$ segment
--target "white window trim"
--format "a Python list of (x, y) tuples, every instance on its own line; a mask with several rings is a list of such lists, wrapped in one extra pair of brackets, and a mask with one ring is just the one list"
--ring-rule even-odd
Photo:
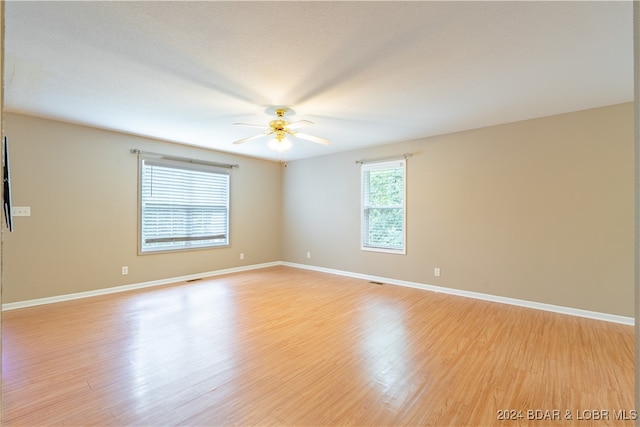
[[(230, 172), (228, 168), (179, 160), (159, 158), (152, 156), (139, 156), (138, 179), (138, 255), (147, 255), (174, 252), (181, 252), (195, 250), (204, 250), (230, 246), (230, 238), (229, 234), (230, 230), (231, 212), (230, 206), (231, 192)], [(142, 240), (143, 236), (142, 228), (143, 224), (142, 189), (143, 172), (144, 162), (150, 162), (159, 165), (164, 165), (181, 169), (210, 172), (229, 175), (229, 180), (226, 205), (227, 209), (226, 242), (221, 244), (188, 246), (180, 248), (144, 249)]]
[[(406, 158), (398, 160), (385, 161), (361, 163), (361, 169), (360, 173), (361, 187), (360, 195), (361, 205), (360, 209), (361, 225), (361, 229), (360, 246), (363, 251), (377, 252), (406, 255), (407, 239), (407, 214), (406, 210), (407, 202), (407, 165)], [(368, 170), (385, 169), (401, 165), (404, 171), (403, 176), (403, 216), (402, 220), (403, 224), (403, 244), (401, 249), (382, 247), (369, 246), (365, 245), (366, 227), (365, 215), (364, 178), (364, 172)]]

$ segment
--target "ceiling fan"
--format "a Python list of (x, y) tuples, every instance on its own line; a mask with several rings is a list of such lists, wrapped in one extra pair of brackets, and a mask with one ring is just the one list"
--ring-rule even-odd
[(268, 142), (269, 148), (282, 152), (288, 150), (292, 145), (290, 140), (285, 137), (292, 136), (324, 145), (329, 144), (329, 140), (296, 131), (296, 129), (313, 124), (313, 122), (306, 120), (302, 120), (291, 123), (285, 120), (284, 117), (287, 112), (293, 111), (285, 107), (276, 107), (275, 112), (277, 118), (269, 122), (268, 126), (240, 123), (233, 123), (235, 125), (255, 127), (265, 129), (265, 131), (259, 134), (235, 141), (234, 144), (241, 144), (248, 141), (265, 136), (274, 135), (273, 139)]

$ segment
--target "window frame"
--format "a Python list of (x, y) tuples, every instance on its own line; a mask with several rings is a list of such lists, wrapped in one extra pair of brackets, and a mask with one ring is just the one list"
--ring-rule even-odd
[[(407, 239), (407, 163), (406, 158), (401, 159), (380, 161), (361, 163), (360, 180), (361, 178), (361, 207), (360, 211), (361, 221), (361, 235), (360, 242), (361, 250), (366, 251), (406, 255)], [(367, 196), (366, 192), (368, 188), (365, 184), (365, 173), (372, 170), (389, 169), (394, 169), (400, 167), (403, 169), (402, 207), (402, 247), (398, 248), (389, 246), (383, 246), (367, 245), (367, 239), (368, 231), (367, 210), (371, 208), (367, 204)]]
[[(229, 168), (218, 166), (204, 162), (200, 163), (193, 160), (181, 160), (170, 158), (160, 158), (152, 156), (144, 156), (140, 155), (138, 162), (138, 234), (137, 239), (138, 255), (147, 255), (174, 252), (181, 252), (193, 250), (200, 250), (213, 249), (223, 247), (229, 247), (231, 243), (230, 234), (231, 210), (230, 206), (231, 200), (231, 171)], [(214, 243), (199, 244), (194, 240), (184, 240), (184, 246), (180, 247), (175, 246), (158, 248), (148, 248), (143, 240), (144, 238), (144, 215), (145, 211), (144, 206), (145, 203), (143, 189), (144, 169), (149, 162), (152, 166), (164, 167), (189, 171), (202, 172), (227, 176), (226, 187), (225, 214), (226, 226), (224, 242)]]

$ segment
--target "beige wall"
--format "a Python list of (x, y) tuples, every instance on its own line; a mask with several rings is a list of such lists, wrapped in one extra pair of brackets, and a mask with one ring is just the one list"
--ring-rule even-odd
[[(290, 162), (284, 173), (284, 227), (283, 260), (328, 268), (626, 316), (634, 316), (633, 103), (624, 104), (332, 155)], [(406, 256), (360, 251), (360, 184), (358, 160), (407, 153), (415, 153), (408, 161), (408, 239)], [(442, 277), (433, 277), (433, 267), (441, 267)]]
[[(228, 268), (281, 260), (281, 166), (277, 163), (194, 148), (54, 121), (14, 114), (5, 114), (5, 131), (10, 139), (14, 206), (31, 206), (31, 217), (15, 217), (15, 233), (5, 233), (3, 302), (8, 303), (175, 277)], [(163, 254), (137, 256), (137, 157), (128, 151), (133, 148), (160, 153), (237, 164), (241, 167), (232, 171), (231, 220), (231, 247)], [(129, 266), (129, 275), (121, 276), (121, 266)], [(241, 252), (245, 252), (245, 260), (238, 259)]]
[[(291, 162), (283, 170), (279, 164), (15, 114), (6, 114), (5, 125), (11, 140), (14, 206), (31, 206), (32, 216), (15, 218), (16, 232), (5, 237), (4, 303), (47, 297), (280, 260), (633, 317), (633, 105), (631, 103)], [(232, 177), (232, 247), (169, 254), (137, 255), (137, 161), (130, 148), (239, 164)], [(360, 174), (354, 160), (407, 153), (415, 153), (408, 161), (408, 255), (395, 255), (360, 251)], [(433, 277), (433, 267), (441, 267), (442, 277)], [(129, 276), (119, 274), (123, 265), (129, 266)], [(240, 251), (247, 255), (244, 261), (239, 260)]]

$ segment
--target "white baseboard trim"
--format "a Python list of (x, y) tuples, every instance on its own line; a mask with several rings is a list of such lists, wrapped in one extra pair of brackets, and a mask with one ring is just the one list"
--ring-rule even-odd
[(629, 317), (574, 308), (530, 301), (475, 292), (442, 287), (419, 283), (357, 273), (309, 265), (286, 262), (282, 262), (281, 265), (350, 277), (366, 280), (380, 282), (414, 288), (435, 292), (442, 293), (500, 303), (547, 311), (581, 317), (634, 326), (636, 320), (632, 317)]
[(629, 317), (574, 308), (481, 293), (437, 286), (426, 284), (333, 269), (309, 265), (287, 262), (277, 261), (272, 262), (218, 270), (176, 277), (89, 291), (44, 298), (2, 304), (2, 311), (5, 311), (102, 295), (171, 284), (197, 279), (259, 269), (281, 265), (286, 266), (373, 281), (414, 288), (435, 292), (524, 307), (587, 318), (634, 326), (635, 321), (634, 317)]
[(215, 276), (252, 270), (281, 265), (281, 261), (244, 266), (212, 271), (182, 276), (145, 282), (108, 288), (44, 298), (23, 301), (11, 303), (2, 304), (2, 311), (5, 311), (59, 302), (91, 297), (151, 287), (173, 284), (190, 280), (198, 279)]

